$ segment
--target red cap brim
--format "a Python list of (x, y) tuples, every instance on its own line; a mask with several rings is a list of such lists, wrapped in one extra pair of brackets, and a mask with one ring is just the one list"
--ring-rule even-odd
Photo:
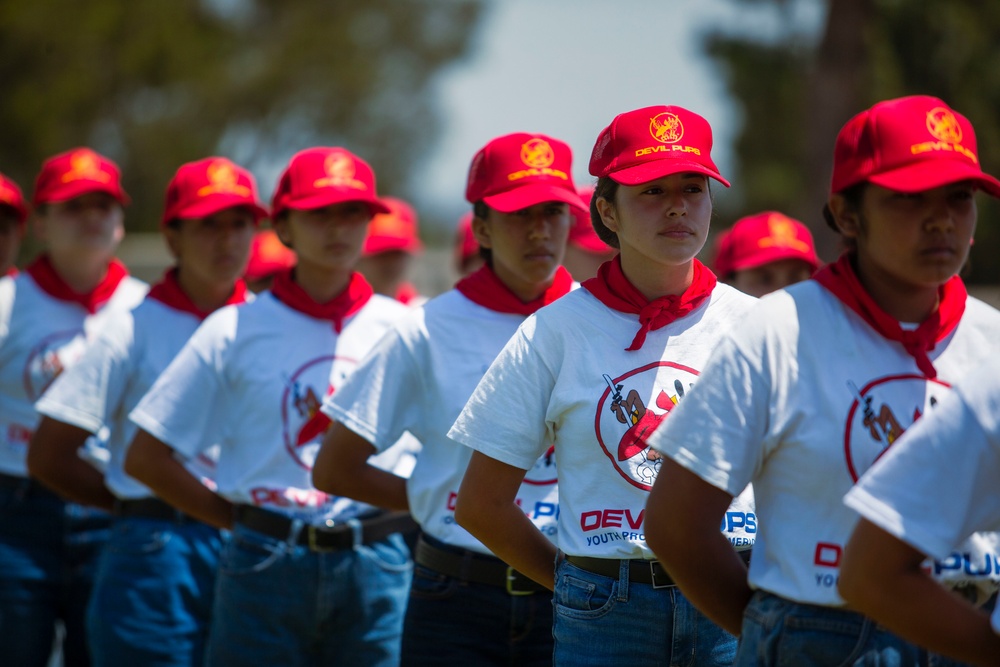
[(305, 210), (351, 202), (358, 202), (367, 204), (374, 214), (383, 213), (390, 213), (391, 209), (375, 197), (359, 197), (356, 190), (344, 192), (333, 189), (324, 189), (320, 193), (287, 202), (284, 207), (296, 210)]
[(718, 171), (700, 163), (677, 159), (650, 160), (634, 166), (614, 171), (607, 175), (618, 184), (633, 186), (678, 173), (698, 173), (712, 178), (718, 181), (728, 188), (730, 184)]
[(1000, 181), (982, 171), (977, 167), (964, 161), (954, 161), (937, 159), (912, 163), (868, 178), (869, 182), (884, 188), (905, 193), (914, 193), (964, 181), (971, 181), (992, 196), (1000, 198)]
[(504, 213), (510, 213), (543, 203), (553, 201), (562, 202), (581, 210), (587, 210), (587, 206), (576, 192), (557, 186), (542, 184), (534, 184), (519, 187), (494, 195), (484, 197), (483, 201), (491, 208)]
[(163, 220), (164, 224), (175, 218), (201, 218), (213, 215), (228, 208), (244, 207), (252, 211), (257, 222), (269, 216), (268, 211), (261, 206), (237, 195), (229, 195), (221, 194), (202, 199), (189, 206), (179, 209)]
[(35, 204), (64, 202), (88, 194), (98, 192), (108, 194), (124, 206), (129, 204), (131, 200), (123, 189), (113, 184), (108, 184), (90, 180), (81, 179), (69, 183), (63, 184), (44, 193), (41, 198), (36, 197)]

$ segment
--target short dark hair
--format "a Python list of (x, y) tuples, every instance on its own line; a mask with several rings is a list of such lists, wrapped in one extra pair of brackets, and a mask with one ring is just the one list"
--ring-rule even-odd
[[(482, 199), (473, 203), (473, 216), (484, 220), (488, 220), (490, 211), (492, 210)], [(484, 259), (484, 260), (488, 266), (492, 267), (492, 253), (491, 249), (479, 245), (478, 250), (479, 256)]]
[(620, 244), (617, 234), (608, 228), (603, 222), (597, 204), (598, 198), (604, 198), (614, 207), (615, 199), (620, 185), (608, 176), (598, 178), (590, 203), (590, 216), (592, 227), (599, 238), (605, 243), (613, 248), (620, 249)]

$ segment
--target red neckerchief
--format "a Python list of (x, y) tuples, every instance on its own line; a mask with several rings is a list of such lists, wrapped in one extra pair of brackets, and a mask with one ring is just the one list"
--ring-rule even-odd
[(918, 368), (930, 379), (936, 378), (937, 373), (927, 354), (941, 340), (950, 334), (961, 320), (966, 304), (967, 292), (961, 277), (955, 276), (938, 288), (939, 307), (914, 330), (904, 330), (896, 319), (885, 312), (872, 298), (859, 281), (851, 261), (852, 253), (844, 253), (836, 262), (828, 265), (817, 272), (813, 278), (858, 315), (878, 333), (888, 340), (899, 342), (916, 361)]
[(294, 268), (276, 273), (271, 289), (272, 294), (287, 306), (311, 317), (331, 321), (336, 332), (340, 333), (346, 319), (357, 312), (367, 303), (374, 293), (371, 286), (359, 272), (353, 272), (346, 288), (332, 300), (321, 304), (316, 302), (293, 278)]
[(694, 272), (692, 284), (680, 295), (670, 295), (648, 300), (627, 278), (623, 272), (619, 255), (601, 265), (597, 276), (583, 282), (582, 286), (605, 305), (614, 310), (639, 316), (640, 328), (627, 351), (639, 350), (644, 343), (648, 332), (659, 329), (689, 314), (709, 298), (717, 283), (716, 276), (697, 259), (693, 260)]
[(3, 275), (11, 277), (16, 277), (19, 273), (19, 271), (17, 267), (12, 267), (8, 269), (8, 271)]
[(406, 282), (400, 284), (395, 293), (394, 298), (405, 305), (407, 305), (412, 301), (420, 296), (420, 295), (417, 289), (412, 283)]
[(476, 271), (458, 282), (455, 288), (468, 299), (484, 307), (497, 312), (528, 316), (571, 291), (573, 280), (569, 272), (562, 266), (557, 267), (552, 283), (541, 296), (527, 303), (520, 300), (496, 275), (491, 267), (485, 265)]
[[(176, 267), (167, 271), (159, 283), (155, 284), (149, 291), (147, 296), (158, 301), (176, 310), (194, 315), (200, 320), (205, 320), (214, 310), (205, 311), (198, 308), (193, 302), (190, 297), (181, 287), (178, 281), (178, 271)], [(235, 282), (233, 291), (228, 299), (223, 305), (241, 304), (245, 302), (247, 290), (245, 282), (241, 279)]]
[(86, 309), (89, 314), (94, 314), (111, 299), (122, 280), (129, 275), (126, 266), (116, 259), (112, 259), (109, 263), (106, 274), (99, 284), (92, 290), (83, 294), (75, 292), (55, 270), (48, 255), (44, 253), (28, 266), (25, 270), (42, 290), (54, 298), (67, 302), (75, 303)]

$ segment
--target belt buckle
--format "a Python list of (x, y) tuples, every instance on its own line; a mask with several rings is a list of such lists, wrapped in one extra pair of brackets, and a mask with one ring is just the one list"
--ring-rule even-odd
[(672, 587), (676, 585), (660, 563), (656, 560), (650, 561), (651, 583), (653, 589), (662, 589)]
[(321, 533), (320, 529), (316, 526), (310, 525), (305, 527), (307, 531), (308, 539), (308, 547), (312, 552), (327, 553), (334, 551), (336, 548), (322, 545), (317, 542), (317, 535)]
[(522, 596), (531, 595), (536, 591), (522, 590), (518, 590), (513, 587), (514, 582), (519, 580), (523, 576), (512, 567), (508, 566), (506, 571), (505, 582), (506, 592), (512, 596)]

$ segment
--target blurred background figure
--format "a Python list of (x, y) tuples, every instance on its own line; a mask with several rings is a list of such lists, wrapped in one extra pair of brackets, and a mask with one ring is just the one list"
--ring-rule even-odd
[(597, 276), (597, 271), (601, 264), (615, 256), (617, 250), (609, 246), (598, 237), (591, 222), (589, 207), (594, 188), (593, 186), (578, 187), (578, 193), (588, 207), (588, 211), (580, 211), (570, 208), (574, 219), (566, 249), (563, 264), (578, 283)]
[(15, 263), (26, 229), (26, 222), (28, 215), (21, 190), (14, 181), (0, 173), (0, 277), (7, 275), (16, 275), (17, 271)]
[(473, 214), (471, 210), (460, 218), (456, 231), (454, 243), (454, 264), (459, 277), (464, 277), (476, 271), (485, 263), (485, 259), (480, 253), (479, 245), (474, 236), (471, 225)]
[(804, 224), (779, 212), (769, 211), (740, 218), (730, 229), (721, 232), (716, 240), (716, 255), (712, 266), (719, 279), (752, 296), (759, 297), (811, 277), (819, 265), (812, 235)]
[(369, 282), (376, 293), (391, 297), (407, 305), (419, 305), (426, 300), (409, 280), (409, 274), (414, 258), (422, 255), (423, 247), (418, 234), (418, 217), (413, 207), (403, 200), (392, 197), (381, 197), (382, 202), (391, 209), (389, 213), (375, 215), (370, 223), (357, 269)]
[(296, 264), (297, 258), (295, 252), (286, 246), (278, 237), (274, 230), (269, 227), (258, 231), (253, 240), (251, 247), (249, 260), (244, 277), (247, 287), (255, 293), (259, 293), (270, 288), (274, 275), (282, 270), (290, 268)]

